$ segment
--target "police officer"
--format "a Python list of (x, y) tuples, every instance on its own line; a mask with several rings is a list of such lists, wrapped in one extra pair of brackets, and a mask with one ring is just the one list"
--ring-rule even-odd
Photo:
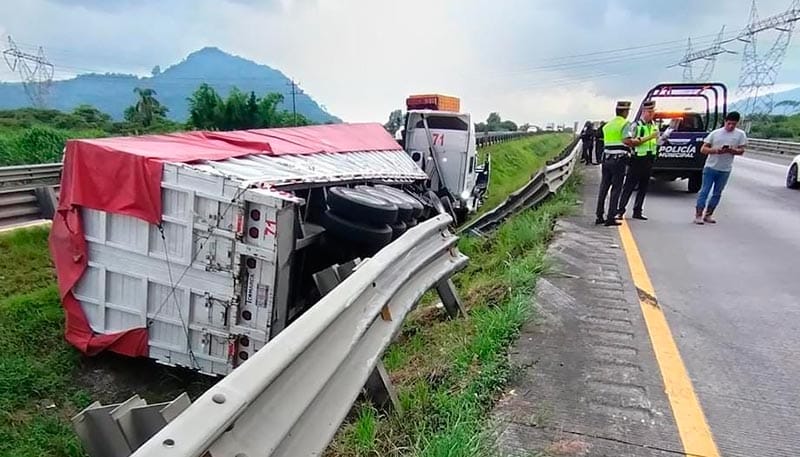
[(633, 209), (633, 218), (641, 220), (649, 219), (643, 215), (643, 204), (648, 190), (653, 164), (656, 156), (659, 131), (654, 121), (655, 101), (650, 100), (643, 103), (641, 119), (629, 125), (629, 130), (626, 136), (630, 138), (627, 143), (633, 148), (633, 152), (625, 179), (622, 195), (616, 215), (617, 219), (622, 219), (633, 191), (638, 187)]
[[(602, 127), (604, 146), (602, 165), (602, 178), (599, 191), (596, 213), (597, 218), (595, 223), (608, 226), (621, 225), (615, 219), (615, 215), (619, 206), (619, 201), (622, 190), (626, 164), (630, 151), (625, 142), (629, 124), (627, 120), (630, 111), (631, 101), (618, 101), (616, 107), (616, 117), (610, 120)], [(608, 215), (605, 215), (605, 201), (610, 188), (610, 197)]]
[(604, 146), (602, 129), (605, 124), (603, 120), (595, 130), (595, 144), (594, 148), (595, 154), (595, 159), (593, 164), (598, 165), (602, 163), (602, 157)]

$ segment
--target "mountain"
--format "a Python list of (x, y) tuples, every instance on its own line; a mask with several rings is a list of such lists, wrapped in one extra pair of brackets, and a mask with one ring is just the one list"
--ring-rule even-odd
[[(774, 93), (773, 96), (773, 101), (775, 105), (783, 101), (800, 101), (800, 88), (797, 88)], [(738, 101), (731, 104), (728, 111), (737, 110), (741, 111), (745, 109), (744, 101)], [(782, 106), (776, 106), (771, 114), (784, 114), (787, 110)], [(797, 110), (789, 108), (788, 113), (791, 114)]]
[[(133, 91), (135, 87), (152, 88), (157, 92), (156, 99), (169, 108), (168, 117), (177, 121), (185, 121), (188, 117), (188, 98), (204, 81), (212, 86), (224, 97), (234, 86), (245, 92), (255, 91), (259, 96), (269, 92), (278, 92), (284, 95), (283, 109), (292, 110), (292, 81), (281, 72), (268, 66), (229, 54), (217, 48), (207, 47), (190, 54), (182, 61), (150, 77), (141, 77), (125, 74), (83, 74), (72, 79), (53, 81), (47, 107), (68, 111), (81, 104), (90, 104), (120, 120), (126, 107), (135, 103), (136, 97)], [(330, 114), (309, 96), (298, 89), (296, 96), (297, 111), (316, 123), (341, 122), (339, 118)], [(0, 83), (0, 109), (10, 109), (30, 106), (21, 83)]]

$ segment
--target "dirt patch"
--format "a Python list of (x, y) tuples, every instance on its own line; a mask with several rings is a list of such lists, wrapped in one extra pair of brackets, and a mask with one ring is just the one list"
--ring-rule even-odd
[(82, 357), (80, 368), (75, 379), (76, 385), (89, 393), (92, 399), (99, 401), (103, 404), (118, 403), (138, 394), (149, 403), (169, 401), (186, 391), (192, 399), (196, 398), (222, 378), (208, 376), (183, 368), (160, 365), (151, 360), (143, 358), (129, 358), (109, 353), (105, 353), (94, 357)]

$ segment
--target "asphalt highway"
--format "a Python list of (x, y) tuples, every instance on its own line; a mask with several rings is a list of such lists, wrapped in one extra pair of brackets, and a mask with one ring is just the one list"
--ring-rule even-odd
[(632, 232), (716, 443), (722, 456), (800, 456), (800, 191), (786, 189), (785, 184), (788, 160), (754, 156), (737, 157), (731, 177), (716, 214), (717, 224), (698, 226), (692, 223), (696, 195), (686, 193), (686, 182), (653, 183), (644, 207), (649, 221), (628, 221)]

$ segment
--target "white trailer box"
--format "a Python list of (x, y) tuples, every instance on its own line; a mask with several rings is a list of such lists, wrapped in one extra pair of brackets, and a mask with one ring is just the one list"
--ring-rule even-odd
[(161, 182), (162, 220), (159, 226), (131, 216), (81, 207), (89, 265), (72, 291), (94, 333), (104, 335), (146, 327), (149, 356), (162, 363), (183, 366), (212, 374), (227, 374), (281, 331), (289, 321), (291, 280), (297, 250), (312, 249), (321, 228), (306, 222), (307, 202), (294, 194), (294, 190), (358, 183), (412, 183), (428, 178), (425, 174), (398, 145), (397, 149), (292, 155), (255, 155), (194, 163), (164, 162)]

